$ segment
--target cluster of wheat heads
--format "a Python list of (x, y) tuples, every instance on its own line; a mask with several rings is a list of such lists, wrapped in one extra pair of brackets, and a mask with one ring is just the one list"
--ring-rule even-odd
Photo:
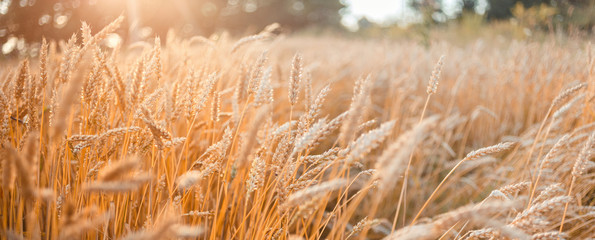
[(10, 239), (142, 239), (187, 238), (214, 239), (478, 239), (530, 239), (587, 238), (595, 233), (595, 194), (592, 150), (594, 146), (593, 58), (581, 43), (519, 43), (489, 46), (481, 41), (464, 50), (441, 42), (428, 49), (414, 44), (320, 38), (274, 36), (275, 24), (253, 36), (234, 41), (224, 34), (183, 40), (170, 33), (163, 46), (157, 37), (154, 44), (138, 43), (109, 50), (99, 44), (121, 24), (119, 18), (94, 35), (87, 24), (67, 42), (42, 42), (36, 58), (4, 63), (0, 71), (0, 154), (2, 174), (0, 196), (0, 237)]

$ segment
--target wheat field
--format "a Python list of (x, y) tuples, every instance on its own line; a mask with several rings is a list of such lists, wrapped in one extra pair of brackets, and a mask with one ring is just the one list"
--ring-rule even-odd
[(590, 44), (580, 40), (535, 42), (525, 41), (478, 40), (466, 48), (440, 41), (426, 47), (410, 42), (279, 35), (272, 33), (279, 25), (271, 25), (258, 34), (237, 39), (224, 33), (206, 37), (179, 38), (172, 32), (164, 39), (106, 48), (100, 43), (121, 24), (121, 17), (98, 31), (83, 23), (81, 30), (66, 42), (44, 41), (34, 55), (4, 62), (0, 68), (0, 138), (1, 144), (0, 239), (458, 239), (587, 239), (595, 235), (595, 177), (593, 151), (595, 146), (594, 63)]

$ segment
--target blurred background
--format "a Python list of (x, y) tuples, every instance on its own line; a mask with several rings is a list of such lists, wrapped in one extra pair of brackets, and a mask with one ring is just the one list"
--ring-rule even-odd
[(40, 41), (42, 36), (51, 39), (66, 39), (79, 29), (82, 21), (88, 22), (95, 32), (120, 15), (125, 16), (124, 27), (109, 38), (114, 42), (122, 41), (133, 42), (156, 36), (164, 36), (170, 28), (180, 36), (185, 37), (197, 35), (208, 36), (214, 33), (227, 31), (233, 35), (239, 36), (257, 32), (270, 23), (279, 22), (285, 32), (299, 34), (334, 34), (359, 37), (408, 38), (428, 45), (433, 37), (463, 42), (467, 39), (500, 36), (507, 38), (543, 38), (549, 36), (591, 36), (595, 25), (595, 0), (311, 0), (0, 0), (0, 40), (3, 55), (15, 54), (20, 49), (25, 49), (27, 44)]

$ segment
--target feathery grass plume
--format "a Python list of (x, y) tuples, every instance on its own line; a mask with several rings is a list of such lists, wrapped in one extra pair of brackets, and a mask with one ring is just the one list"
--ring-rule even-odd
[(364, 228), (368, 227), (372, 227), (381, 223), (381, 220), (379, 219), (368, 220), (367, 217), (365, 217), (357, 223), (347, 235), (348, 236), (344, 239), (349, 239), (350, 237), (355, 235), (361, 232)]
[(267, 35), (271, 36), (269, 35), (275, 34), (273, 33), (281, 28), (281, 25), (279, 23), (275, 22), (266, 26), (259, 34)]
[(529, 240), (531, 237), (521, 230), (517, 228), (513, 227), (509, 225), (505, 225), (500, 222), (496, 221), (484, 219), (483, 221), (487, 223), (485, 224), (493, 227), (484, 228), (477, 230), (471, 231), (466, 239), (486, 239), (484, 238), (491, 239), (524, 239)]
[(242, 101), (246, 98), (246, 96), (250, 90), (247, 88), (249, 88), (251, 73), (250, 68), (248, 64), (242, 63), (239, 68), (238, 71), (238, 76), (236, 81), (236, 85), (234, 91), (234, 95), (233, 97), (238, 103)]
[(494, 190), (487, 196), (484, 201), (486, 200), (493, 199), (506, 200), (510, 200), (510, 198), (505, 194), (502, 191), (498, 190)]
[(182, 216), (186, 216), (201, 217), (211, 217), (215, 214), (211, 211), (206, 211), (202, 212), (198, 211), (189, 211), (189, 212), (182, 214)]
[(206, 151), (193, 163), (193, 168), (201, 164), (205, 157), (211, 157), (215, 162), (219, 161), (223, 159), (227, 156), (227, 150), (231, 147), (232, 139), (232, 129), (228, 127), (225, 130), (223, 136), (220, 141), (208, 147)]
[(355, 161), (357, 161), (362, 158), (371, 151), (379, 146), (383, 142), (386, 137), (392, 133), (393, 128), (395, 124), (394, 120), (383, 123), (379, 128), (370, 131), (362, 135), (351, 143), (348, 148), (349, 152), (345, 160), (346, 164), (350, 165)]
[(272, 162), (271, 160), (272, 165), (271, 167), (276, 170), (276, 174), (280, 174), (281, 169), (283, 166), (288, 160), (289, 152), (292, 146), (292, 142), (293, 140), (289, 134), (290, 133), (286, 133), (286, 135), (280, 138), (282, 139), (278, 142), (278, 143), (274, 153), (272, 157)]
[(233, 53), (237, 51), (240, 47), (248, 44), (254, 42), (268, 39), (272, 37), (273, 37), (273, 32), (281, 27), (278, 23), (274, 23), (267, 26), (258, 34), (245, 37), (244, 37), (240, 39), (235, 43), (234, 44), (231, 49), (231, 53)]
[(338, 189), (347, 185), (349, 180), (340, 178), (336, 178), (319, 184), (318, 185), (314, 185), (296, 192), (292, 193), (284, 203), (282, 203), (281, 208), (286, 209), (299, 205), (309, 200), (311, 200), (319, 196)]
[(438, 116), (434, 116), (426, 119), (408, 131), (401, 134), (397, 140), (389, 145), (381, 154), (376, 163), (374, 168), (378, 170), (375, 174), (375, 178), (380, 179), (378, 186), (382, 194), (391, 190), (398, 179), (394, 176), (399, 176), (404, 170), (408, 156), (409, 156), (415, 147), (424, 137), (428, 128), (435, 124), (438, 119)]
[(488, 239), (492, 238), (501, 237), (499, 232), (496, 229), (492, 228), (483, 228), (481, 229), (470, 231), (465, 240), (471, 240)]
[(420, 225), (407, 226), (398, 230), (382, 239), (385, 240), (430, 240), (434, 239), (439, 238), (441, 234), (435, 233), (433, 229), (431, 224), (418, 224)]
[(66, 128), (67, 124), (68, 117), (69, 117), (72, 105), (73, 105), (80, 90), (81, 82), (83, 81), (70, 81), (66, 90), (59, 104), (57, 104), (58, 109), (53, 117), (57, 119), (50, 130), (50, 139), (54, 142), (58, 140), (61, 136)]
[(163, 142), (162, 138), (167, 140), (171, 140), (172, 138), (170, 133), (164, 128), (158, 124), (152, 119), (150, 111), (143, 105), (142, 107), (141, 105), (141, 111), (143, 115), (141, 118), (145, 123), (149, 129), (152, 134), (155, 141), (155, 142), (159, 148), (163, 148)]
[(309, 217), (313, 215), (315, 211), (319, 209), (319, 207), (320, 203), (319, 203), (318, 199), (314, 198), (313, 199), (309, 199), (305, 202), (301, 203), (301, 204), (296, 206), (296, 210), (294, 214), (292, 216), (289, 222), (288, 226), (293, 226), (300, 220), (302, 220)]
[(290, 192), (289, 193), (298, 191), (310, 186), (317, 184), (320, 181), (313, 179), (309, 179), (311, 178), (322, 170), (330, 164), (322, 164), (317, 167), (307, 172), (303, 175), (297, 180), (296, 179), (293, 183), (286, 187), (286, 192)]
[(246, 184), (247, 198), (249, 198), (252, 193), (257, 190), (263, 187), (264, 183), (264, 176), (266, 168), (266, 163), (264, 159), (260, 157), (256, 156), (252, 162), (252, 165), (250, 169), (248, 180), (246, 180)]
[(356, 84), (354, 88), (354, 93), (350, 107), (348, 116), (345, 122), (341, 127), (339, 138), (340, 142), (344, 145), (350, 143), (353, 139), (358, 125), (360, 125), (366, 105), (367, 104), (372, 85), (369, 74), (366, 78), (360, 78)]
[(524, 182), (522, 182), (508, 185), (500, 188), (499, 191), (507, 195), (512, 195), (530, 187), (531, 183), (532, 182), (526, 181)]
[(88, 44), (92, 37), (91, 30), (90, 26), (84, 21), (82, 21), (81, 24), (81, 35), (83, 39), (83, 45)]
[(292, 61), (291, 72), (290, 70), (289, 91), (289, 97), (290, 103), (293, 107), (297, 102), (299, 94), (300, 86), (300, 85), (302, 78), (302, 73), (303, 69), (302, 62), (302, 58), (301, 54), (297, 53), (294, 57)]
[(541, 163), (538, 172), (537, 177), (531, 190), (531, 193), (529, 199), (530, 204), (532, 200), (541, 178), (542, 171), (547, 168), (550, 168), (551, 163), (553, 160), (560, 152), (563, 148), (565, 144), (567, 144), (571, 136), (571, 134), (565, 134), (557, 140), (553, 147), (552, 147), (541, 161)]
[(555, 196), (560, 195), (564, 192), (564, 188), (563, 190), (561, 183), (556, 183), (548, 186), (542, 191), (540, 193), (534, 200), (533, 198), (533, 203), (537, 203), (542, 202)]
[[(450, 228), (461, 220), (466, 220), (473, 224), (489, 224), (488, 217), (490, 215), (502, 212), (512, 208), (517, 204), (511, 201), (507, 201), (505, 202), (489, 202), (482, 204), (464, 206), (446, 213), (439, 215), (433, 222), (422, 224), (409, 226), (399, 229), (385, 238), (385, 240), (423, 240), (438, 239)], [(522, 237), (527, 237), (523, 234), (519, 232), (516, 233)]]
[(591, 157), (593, 154), (593, 150), (595, 147), (595, 133), (592, 133), (591, 135), (585, 143), (584, 147), (581, 150), (578, 157), (577, 158), (571, 172), (572, 176), (577, 178), (583, 175), (587, 166), (588, 161), (590, 161)]
[(58, 79), (60, 83), (67, 83), (70, 79), (74, 64), (74, 59), (80, 48), (76, 43), (77, 38), (75, 32), (70, 38), (65, 48), (62, 49), (63, 51), (60, 67), (58, 71)]
[(105, 88), (101, 88), (96, 101), (91, 111), (87, 120), (89, 126), (94, 125), (98, 131), (102, 131), (106, 126), (108, 118), (106, 117), (108, 110), (105, 104), (99, 104), (108, 100), (111, 96), (111, 91), (107, 91)]
[(173, 82), (173, 85), (170, 92), (171, 98), (170, 97), (171, 105), (171, 110), (172, 120), (176, 119), (180, 116), (181, 110), (186, 109), (188, 108), (185, 106), (181, 106), (182, 102), (181, 102), (183, 94), (182, 90), (183, 90), (182, 82), (181, 78), (179, 78)]
[[(207, 80), (202, 87), (201, 92), (198, 98), (197, 98), (197, 102), (192, 101), (192, 110), (196, 115), (200, 113), (200, 112), (206, 105), (207, 100), (213, 91), (215, 85), (219, 79), (221, 77), (215, 72), (212, 73), (207, 76)], [(192, 98), (192, 100), (196, 99), (196, 98)]]
[(551, 108), (557, 106), (563, 102), (571, 96), (572, 96), (577, 92), (588, 85), (587, 83), (580, 83), (562, 92), (552, 101)]
[[(88, 49), (92, 49), (98, 45), (100, 41), (104, 39), (111, 33), (118, 29), (123, 21), (123, 16), (119, 16), (119, 17), (105, 27), (92, 37), (90, 39), (87, 35), (82, 37), (88, 39), (84, 42), (82, 47), (78, 47), (71, 54), (69, 61), (70, 65), (67, 70), (66, 77), (63, 81), (67, 81), (69, 76), (68, 70), (74, 69)], [(89, 34), (91, 29), (87, 28), (88, 32), (82, 35)]]
[(152, 67), (152, 72), (155, 76), (155, 81), (158, 82), (161, 80), (162, 76), (162, 71), (161, 50), (161, 42), (159, 37), (155, 37), (154, 48), (152, 58), (153, 58)]
[[(90, 105), (94, 105), (97, 101), (97, 92), (101, 90), (97, 88), (101, 87), (100, 86), (100, 82), (103, 77), (103, 71), (101, 71), (98, 61), (95, 61), (93, 65), (93, 69), (86, 78), (84, 78), (83, 88), (81, 92), (81, 101), (86, 103)], [(101, 54), (99, 50), (95, 53)]]
[(305, 150), (309, 149), (313, 146), (322, 138), (324, 130), (327, 125), (326, 118), (320, 119), (308, 129), (308, 131), (296, 138), (295, 144), (290, 157), (294, 156), (299, 153)]
[(203, 36), (192, 36), (188, 41), (188, 45), (191, 46), (195, 44), (204, 44), (212, 48), (216, 48), (216, 42), (209, 39)]
[[(584, 147), (581, 150), (573, 166), (571, 173), (572, 177), (570, 181), (570, 185), (568, 190), (567, 197), (570, 198), (574, 189), (575, 184), (577, 179), (581, 177), (585, 173), (587, 166), (587, 164), (590, 163), (591, 156), (593, 155), (593, 150), (595, 146), (595, 133), (592, 133), (589, 138), (585, 143)], [(564, 210), (562, 216), (559, 232), (562, 233), (569, 204), (570, 201), (567, 201), (565, 205)]]
[(81, 142), (73, 148), (73, 153), (77, 153), (84, 148), (92, 146), (92, 145), (111, 137), (117, 137), (122, 136), (128, 133), (132, 133), (137, 132), (142, 130), (140, 127), (132, 126), (131, 127), (119, 128), (111, 129), (105, 132), (100, 135), (73, 135), (67, 140), (70, 142)]
[(555, 210), (559, 208), (558, 210), (562, 210), (564, 204), (571, 201), (571, 197), (565, 196), (557, 196), (544, 201), (533, 205), (529, 208), (520, 213), (514, 218), (510, 224), (511, 225), (525, 230), (529, 230), (542, 227), (541, 225), (542, 219), (541, 221), (542, 216)]
[(249, 77), (247, 89), (248, 94), (252, 94), (257, 93), (260, 86), (261, 85), (260, 80), (262, 80), (262, 76), (265, 69), (265, 64), (267, 63), (268, 59), (268, 51), (263, 51), (260, 55), (256, 61), (252, 66)]
[[(91, 38), (86, 41), (84, 41), (84, 48), (89, 48), (87, 47), (95, 45), (97, 44), (101, 41), (105, 39), (108, 35), (118, 29), (122, 23), (124, 19), (124, 18), (121, 14), (120, 16), (110, 23), (97, 33)], [(89, 35), (90, 33), (90, 28), (89, 30)]]
[[(14, 166), (16, 170), (21, 189), (22, 189), (21, 193), (25, 199), (31, 200), (35, 197), (36, 191), (32, 177), (33, 177), (32, 173), (34, 173), (35, 167), (32, 163), (35, 156), (26, 156), (23, 159), (23, 154), (19, 154), (17, 150), (13, 147), (5, 143), (3, 146), (3, 150), (5, 154), (6, 160), (12, 162), (2, 167)], [(14, 182), (14, 175), (4, 171), (4, 174), (11, 174), (7, 176), (2, 177), (8, 181), (5, 184)], [(27, 145), (33, 144), (34, 138), (33, 136), (27, 136)]]
[(112, 49), (110, 56), (110, 59), (115, 62), (118, 60), (119, 54), (121, 51), (122, 46), (122, 42), (120, 40)]
[(376, 125), (377, 121), (376, 119), (373, 119), (363, 123), (359, 126), (358, 127), (356, 132), (359, 133), (364, 130), (374, 125)]
[(485, 156), (504, 151), (511, 148), (517, 144), (516, 142), (503, 142), (495, 145), (478, 149), (471, 152), (467, 154), (465, 158), (460, 161), (469, 161), (477, 159)]
[(118, 128), (111, 129), (103, 133), (99, 136), (99, 139), (102, 139), (112, 137), (121, 136), (127, 133), (132, 133), (137, 132), (142, 130), (140, 127), (132, 126), (128, 127)]
[(39, 77), (40, 81), (39, 81), (41, 85), (39, 87), (40, 90), (43, 90), (47, 84), (48, 78), (48, 63), (47, 65), (48, 59), (48, 44), (45, 38), (42, 38), (42, 42), (39, 55), (39, 64), (40, 62), (39, 69)]
[(440, 78), (441, 68), (442, 70), (443, 62), (445, 57), (443, 54), (439, 59), (432, 72), (432, 74), (429, 80), (427, 88), (427, 91), (426, 91), (428, 95), (434, 94), (436, 93)]
[(569, 237), (568, 236), (566, 233), (561, 233), (553, 231), (548, 232), (538, 233), (532, 235), (531, 238), (531, 240), (564, 240)]
[(38, 145), (39, 137), (38, 133), (33, 133), (27, 135), (24, 142), (24, 146), (20, 155), (20, 161), (16, 162), (17, 169), (19, 174), (19, 178), (25, 187), (26, 194), (31, 198), (36, 196), (37, 190), (36, 186), (39, 166), (39, 158)]
[(177, 238), (191, 238), (195, 239), (200, 237), (204, 235), (207, 231), (203, 228), (204, 227), (187, 225), (176, 224), (172, 226), (172, 230)]
[(231, 53), (235, 53), (239, 48), (250, 43), (267, 39), (271, 36), (260, 34), (256, 34), (258, 35), (253, 35), (241, 38), (233, 45), (231, 49)]
[(40, 102), (40, 94), (41, 90), (37, 88), (39, 88), (40, 84), (38, 81), (37, 77), (33, 76), (29, 76), (26, 84), (26, 90), (24, 98), (26, 99), (24, 109), (22, 109), (26, 111), (26, 127), (24, 135), (29, 134), (32, 130), (37, 129), (39, 124), (38, 107), (41, 103)]
[(123, 80), (119, 69), (118, 66), (113, 66), (113, 69), (106, 65), (102, 67), (107, 74), (113, 81), (111, 82), (111, 86), (114, 91), (117, 98), (119, 107), (124, 111), (128, 108), (127, 107), (126, 85)]
[(88, 183), (85, 184), (83, 190), (90, 192), (121, 192), (132, 191), (151, 180), (152, 178), (151, 174), (144, 172), (137, 172), (132, 175), (126, 174), (136, 168), (140, 168), (141, 160), (139, 156), (132, 156), (112, 164), (101, 169), (99, 172), (97, 181)]
[(293, 183), (289, 186), (290, 192), (302, 189), (307, 186), (312, 185), (308, 183), (312, 183), (317, 182), (317, 180), (313, 180), (315, 177), (323, 171), (327, 169), (328, 166), (334, 163), (335, 158), (330, 158), (332, 159), (324, 159), (327, 160), (317, 165), (316, 167), (312, 168), (304, 173)]
[[(176, 107), (181, 110), (178, 110), (183, 112), (185, 117), (189, 119), (193, 116), (192, 112), (199, 107), (194, 105), (196, 105), (198, 101), (202, 101), (204, 99), (203, 96), (206, 96), (202, 86), (197, 80), (200, 76), (202, 74), (192, 67), (188, 67), (188, 69), (185, 78), (180, 78), (178, 90), (177, 94), (179, 99), (179, 101), (176, 100)], [(200, 99), (195, 99), (196, 94), (200, 96)]]
[(2, 187), (5, 189), (13, 190), (14, 188), (14, 182), (16, 178), (15, 169), (15, 162), (12, 158), (12, 155), (7, 148), (3, 146), (3, 149), (0, 149), (0, 155), (2, 158)]
[(165, 148), (169, 148), (172, 147), (177, 146), (184, 143), (186, 141), (186, 137), (176, 137), (178, 138), (173, 138), (170, 140), (163, 142)]
[(147, 183), (152, 180), (152, 175), (145, 173), (140, 173), (142, 174), (133, 175), (129, 178), (118, 181), (110, 181), (106, 182), (100, 181), (86, 183), (83, 187), (83, 190), (88, 192), (109, 193), (114, 193), (127, 192), (134, 191), (141, 187), (142, 185)]
[(238, 168), (245, 168), (248, 163), (248, 158), (251, 153), (253, 148), (256, 144), (256, 136), (265, 119), (270, 113), (270, 109), (267, 105), (260, 107), (255, 116), (248, 131), (246, 139), (242, 145), (240, 149), (238, 158), (236, 158), (235, 162)]
[(330, 91), (330, 86), (328, 83), (326, 86), (321, 89), (313, 103), (309, 105), (308, 112), (306, 115), (301, 115), (298, 127), (298, 132), (302, 132), (306, 130), (310, 125), (318, 116), (321, 110), (322, 105)]
[(158, 88), (160, 89), (157, 89), (147, 96), (144, 99), (141, 104), (143, 106), (145, 106), (145, 108), (150, 108), (150, 106), (154, 106), (159, 104), (156, 104), (157, 100), (159, 100), (162, 95), (165, 91), (163, 88)]
[(321, 154), (317, 155), (312, 155), (306, 156), (303, 158), (303, 162), (307, 164), (313, 165), (313, 166), (323, 162), (330, 161), (336, 158), (339, 152), (340, 152), (339, 148), (335, 147), (328, 150)]
[(512, 184), (507, 185), (496, 190), (493, 190), (490, 194), (486, 199), (491, 199), (493, 198), (503, 200), (510, 200), (512, 196), (513, 195), (525, 189), (527, 189), (531, 186), (531, 182), (527, 181), (523, 182)]
[(320, 136), (318, 139), (307, 146), (307, 149), (312, 149), (316, 147), (322, 139), (328, 136), (341, 125), (344, 120), (347, 116), (347, 112), (344, 112), (333, 119), (329, 122), (324, 127), (320, 129)]
[(283, 124), (275, 129), (272, 134), (276, 137), (285, 137), (285, 136), (290, 128), (293, 128), (297, 123), (296, 119), (291, 121), (288, 121)]
[(552, 115), (554, 119), (557, 119), (561, 117), (566, 114), (571, 107), (576, 103), (580, 101), (581, 99), (585, 98), (586, 94), (587, 93), (581, 93), (573, 98), (565, 104), (562, 106), (556, 111)]
[(187, 172), (178, 177), (177, 182), (179, 188), (184, 189), (190, 188), (203, 178), (204, 176), (201, 171), (193, 170), (189, 171), (187, 171)]
[(273, 90), (271, 84), (271, 75), (272, 69), (271, 67), (267, 67), (262, 73), (261, 78), (259, 81), (260, 84), (258, 88), (254, 97), (254, 103), (256, 106), (260, 106), (264, 104), (271, 103), (274, 101), (273, 94)]
[[(591, 135), (587, 133), (582, 133), (579, 131), (574, 131), (575, 134), (577, 134), (573, 137), (567, 140), (567, 141), (565, 144), (565, 149), (569, 149), (570, 147), (568, 146), (572, 146), (582, 141), (586, 141), (586, 139)], [(552, 162), (558, 162), (557, 159), (553, 159)], [(560, 157), (562, 157), (561, 155)]]
[(20, 63), (17, 77), (16, 77), (14, 85), (15, 89), (14, 90), (14, 99), (16, 99), (17, 103), (20, 101), (27, 100), (23, 98), (25, 95), (25, 89), (27, 81), (29, 81), (30, 76), (29, 67), (29, 61), (30, 60), (26, 59)]
[(0, 89), (0, 143), (2, 143), (8, 140), (10, 131), (9, 121), (10, 119), (9, 101), (3, 92)]
[[(488, 220), (487, 215), (496, 214), (513, 208), (519, 205), (517, 201), (506, 201), (504, 202), (495, 202), (464, 206), (452, 211), (439, 215), (436, 220), (432, 222), (433, 227), (436, 232), (442, 233), (446, 231), (461, 220), (468, 220), (471, 222), (482, 223), (491, 225), (495, 223)], [(523, 232), (517, 232), (518, 236), (515, 237), (527, 237)], [(500, 225), (499, 228), (504, 228), (504, 225)], [(497, 229), (501, 231), (506, 229)]]
[(173, 227), (176, 226), (177, 219), (171, 216), (171, 213), (165, 213), (166, 216), (162, 217), (154, 226), (149, 226), (144, 230), (139, 231), (131, 233), (122, 238), (122, 240), (156, 240), (163, 239), (167, 237), (172, 235), (173, 233), (171, 232)]
[(148, 89), (151, 84), (150, 80), (152, 79), (151, 76), (155, 75), (154, 69), (155, 71), (154, 65), (155, 63), (154, 52), (151, 52), (146, 54), (143, 60), (143, 62), (142, 69), (138, 69), (140, 70), (140, 82), (139, 80), (140, 85), (138, 86), (139, 96), (138, 100), (143, 100), (145, 96), (148, 91)]
[(98, 180), (105, 182), (109, 181), (113, 181), (117, 179), (127, 172), (138, 166), (140, 163), (140, 159), (137, 157), (132, 157), (125, 160), (118, 161), (100, 170)]
[(477, 119), (481, 114), (482, 113), (486, 113), (493, 118), (493, 119), (498, 120), (498, 115), (491, 110), (483, 106), (477, 106), (473, 111), (471, 115), (471, 121), (473, 121)]
[(211, 121), (215, 122), (219, 122), (220, 118), (221, 100), (221, 93), (216, 93), (212, 101), (211, 112)]
[(93, 206), (94, 207), (84, 209), (83, 211), (69, 216), (67, 218), (62, 224), (60, 234), (60, 239), (78, 239), (81, 234), (96, 228), (100, 225), (105, 223), (109, 221), (112, 216), (107, 211), (101, 214), (97, 214), (97, 208)]
[(541, 163), (540, 169), (549, 168), (552, 160), (559, 154), (561, 150), (563, 150), (564, 145), (567, 143), (571, 136), (571, 134), (565, 134), (561, 137), (560, 137), (554, 145), (548, 152), (543, 159)]
[(304, 85), (304, 97), (305, 107), (306, 109), (310, 109), (313, 101), (312, 86), (312, 77), (310, 73), (308, 72), (302, 73)]
[(463, 162), (477, 159), (487, 155), (496, 153), (512, 148), (517, 143), (513, 142), (504, 142), (491, 146), (475, 150), (467, 154), (465, 158), (460, 161), (454, 166), (438, 185), (431, 194), (420, 209), (415, 217), (412, 221), (412, 225), (418, 219), (429, 203), (441, 187), (452, 174)]
[(132, 68), (130, 69), (129, 78), (131, 79), (128, 83), (127, 88), (127, 92), (128, 100), (127, 105), (131, 107), (133, 106), (137, 106), (138, 102), (144, 97), (143, 87), (145, 83), (143, 81), (142, 75), (143, 69), (143, 65), (146, 64), (145, 58), (141, 58), (136, 61)]
[(88, 192), (107, 193), (114, 193), (127, 192), (136, 190), (139, 186), (136, 184), (125, 182), (92, 182), (86, 184), (83, 189)]
[(2, 236), (6, 238), (8, 240), (25, 240), (26, 238), (22, 235), (10, 230), (6, 230), (2, 232)]
[(55, 199), (55, 193), (53, 189), (45, 188), (40, 188), (42, 189), (37, 189), (37, 195), (38, 199), (44, 200), (49, 202), (53, 202)]

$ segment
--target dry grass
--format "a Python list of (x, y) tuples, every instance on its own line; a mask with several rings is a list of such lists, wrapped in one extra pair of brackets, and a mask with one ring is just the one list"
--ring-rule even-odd
[(3, 63), (0, 73), (0, 127), (2, 184), (0, 191), (0, 237), (11, 239), (155, 239), (172, 238), (239, 239), (529, 239), (586, 238), (595, 234), (595, 185), (593, 155), (595, 120), (593, 63), (590, 47), (579, 41), (542, 43), (479, 41), (465, 49), (438, 42), (428, 49), (412, 43), (274, 36), (275, 24), (260, 33), (235, 41), (224, 35), (180, 39), (171, 34), (163, 41), (106, 49), (99, 46), (104, 37), (119, 26), (120, 18), (93, 36), (88, 25), (83, 24), (81, 39), (76, 34), (67, 42), (43, 42), (38, 57)]

